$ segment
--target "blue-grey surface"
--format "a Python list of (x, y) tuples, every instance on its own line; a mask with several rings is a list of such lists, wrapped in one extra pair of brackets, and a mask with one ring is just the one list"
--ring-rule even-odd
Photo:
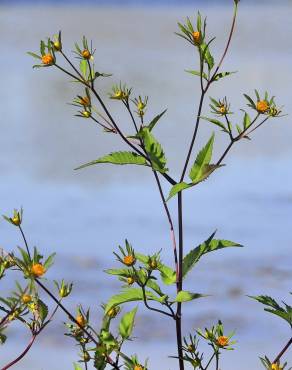
[[(1, 107), (0, 165), (2, 177), (0, 187), (1, 213), (7, 214), (15, 207), (23, 206), (25, 211), (24, 226), (30, 242), (46, 253), (57, 251), (56, 265), (48, 274), (48, 278), (63, 278), (76, 281), (74, 293), (67, 305), (73, 309), (76, 304), (91, 305), (94, 313), (98, 313), (98, 305), (119, 288), (113, 278), (104, 278), (103, 269), (111, 266), (111, 251), (127, 237), (136, 248), (150, 253), (161, 248), (164, 259), (171, 263), (172, 252), (167, 223), (151, 173), (143, 168), (117, 168), (104, 166), (73, 172), (75, 166), (122, 147), (117, 139), (103, 134), (86, 120), (72, 118), (75, 109), (66, 104), (81, 90), (56, 71), (48, 70), (32, 71), (32, 59), (24, 53), (29, 50), (37, 52), (39, 40), (62, 29), (65, 49), (70, 51), (74, 41), (86, 34), (96, 45), (95, 61), (101, 72), (113, 72), (113, 77), (100, 83), (104, 98), (112, 83), (126, 80), (137, 94), (150, 95), (149, 118), (168, 107), (168, 112), (155, 133), (165, 148), (174, 177), (179, 174), (191, 135), (199, 91), (196, 78), (183, 73), (184, 69), (195, 68), (197, 63), (192, 50), (173, 34), (177, 23), (198, 10), (198, 2), (192, 2), (193, 6), (166, 8), (89, 7), (19, 6), (0, 8), (1, 54), (0, 66), (2, 87), (0, 91)], [(253, 368), (261, 369), (257, 355), (275, 355), (290, 333), (278, 318), (268, 318), (260, 306), (247, 298), (246, 294), (269, 294), (288, 301), (291, 288), (291, 237), (292, 191), (291, 146), (292, 132), (290, 115), (268, 124), (255, 134), (252, 141), (239, 143), (225, 162), (227, 166), (219, 170), (207, 181), (196, 188), (185, 192), (185, 249), (189, 250), (218, 229), (218, 236), (242, 243), (246, 248), (219, 252), (205, 259), (190, 276), (185, 288), (213, 295), (199, 303), (185, 305), (186, 329), (209, 325), (221, 318), (230, 330), (236, 328), (237, 350), (225, 356), (222, 365), (224, 370)], [(234, 111), (244, 107), (243, 91), (252, 94), (255, 87), (262, 92), (266, 89), (275, 95), (287, 113), (291, 114), (291, 55), (292, 45), (291, 2), (284, 1), (279, 4), (254, 7), (244, 2), (239, 14), (239, 22), (230, 53), (225, 63), (225, 69), (240, 71), (213, 88), (212, 97), (229, 96)], [(174, 360), (166, 358), (175, 351), (173, 328), (156, 316), (150, 316), (141, 308), (136, 330), (139, 345), (133, 350), (143, 357), (150, 357), (150, 368), (175, 369)], [(62, 336), (64, 318), (60, 313), (55, 324), (43, 335), (27, 357), (16, 369), (72, 369), (71, 363), (78, 358), (69, 339)], [(218, 35), (214, 51), (217, 60), (221, 53), (230, 22), (232, 10), (220, 1), (210, 7), (200, 3), (200, 9), (207, 15), (211, 35)], [(13, 356), (14, 350), (21, 351), (28, 339), (15, 325), (11, 330), (11, 340), (0, 351), (0, 366)], [(14, 229), (3, 221), (0, 225), (0, 245), (9, 250), (22, 242)], [(116, 102), (107, 102), (125, 130), (129, 121)], [(202, 146), (211, 133), (212, 127), (203, 122), (196, 151)], [(219, 156), (228, 142), (216, 131), (215, 157)], [(170, 201), (170, 207), (175, 211), (175, 203)], [(206, 103), (203, 114), (209, 111)]]

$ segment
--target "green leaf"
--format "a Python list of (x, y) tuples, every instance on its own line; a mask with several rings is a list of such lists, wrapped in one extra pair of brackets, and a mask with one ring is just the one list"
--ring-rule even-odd
[(251, 119), (248, 113), (246, 112), (245, 112), (243, 120), (243, 126), (244, 130), (248, 128), (249, 127), (251, 123)]
[(201, 32), (202, 22), (202, 20), (200, 12), (198, 10), (197, 19), (197, 29), (200, 33)]
[(42, 58), (38, 55), (34, 53), (30, 52), (27, 52), (27, 54), (37, 59), (41, 60)]
[(122, 318), (119, 325), (119, 332), (123, 339), (129, 339), (129, 338), (131, 335), (133, 330), (135, 317), (137, 311), (137, 307), (131, 311), (125, 314)]
[(167, 199), (167, 201), (173, 197), (174, 196), (181, 191), (182, 191), (188, 188), (193, 186), (193, 184), (189, 184), (184, 182), (182, 182), (175, 184), (171, 189), (169, 195)]
[(196, 293), (192, 293), (188, 291), (183, 291), (182, 289), (177, 295), (175, 299), (175, 302), (185, 302), (200, 298), (205, 297), (207, 296), (205, 295), (204, 295)]
[(204, 116), (201, 116), (200, 118), (210, 122), (211, 123), (215, 124), (216, 125), (222, 129), (223, 131), (228, 133), (228, 131), (225, 126), (222, 122), (216, 119), (209, 118)]
[(164, 296), (164, 294), (161, 290), (161, 289), (157, 283), (152, 279), (149, 279), (147, 283), (147, 287), (151, 288), (154, 291), (160, 296)]
[(141, 131), (140, 129), (139, 135), (143, 140), (145, 148), (148, 154), (154, 169), (162, 173), (163, 173), (167, 172), (168, 168), (165, 168), (166, 164), (166, 158), (163, 150), (161, 146), (155, 138), (147, 127), (144, 127)]
[(82, 59), (80, 62), (80, 70), (82, 74), (85, 79), (87, 78), (87, 71), (88, 65), (87, 60)]
[(79, 364), (75, 363), (73, 364), (74, 366), (74, 370), (83, 370), (83, 369)]
[(48, 314), (48, 309), (47, 305), (43, 302), (44, 301), (38, 300), (37, 305), (38, 309), (38, 313), (40, 317), (41, 322), (45, 322), (44, 321), (46, 318)]
[(192, 270), (192, 269), (202, 256), (210, 252), (212, 252), (221, 249), (231, 247), (241, 247), (243, 246), (239, 244), (231, 241), (225, 240), (221, 240), (213, 239), (215, 235), (215, 231), (206, 241), (197, 247), (192, 250), (184, 257), (183, 262), (183, 269), (182, 274), (184, 279), (188, 272)]
[(252, 99), (246, 94), (243, 94), (246, 99), (247, 99), (250, 104), (249, 106), (250, 106), (255, 109), (256, 109), (256, 106)]
[(40, 45), (40, 50), (42, 57), (45, 53), (45, 44), (43, 40), (41, 40)]
[(147, 163), (145, 158), (139, 155), (134, 152), (121, 151), (119, 152), (114, 152), (107, 155), (98, 159), (85, 164), (78, 167), (75, 169), (77, 170), (90, 166), (101, 163), (107, 163), (119, 165), (133, 164), (138, 165), (143, 165), (147, 166)]
[[(106, 313), (112, 308), (127, 302), (136, 301), (143, 301), (143, 294), (142, 289), (138, 288), (126, 288), (119, 294), (112, 296), (109, 300), (105, 308)], [(145, 291), (147, 299), (148, 300), (155, 300), (159, 302), (159, 297), (148, 291)]]
[[(203, 58), (205, 62), (208, 66), (208, 69), (211, 70), (214, 66), (214, 59), (210, 52), (208, 45), (204, 43), (203, 42), (200, 46)], [(209, 43), (211, 43), (212, 39)]]
[(106, 273), (112, 275), (120, 276), (124, 277), (128, 277), (129, 275), (129, 270), (127, 269), (108, 269), (104, 271)]
[[(184, 71), (193, 75), (199, 76), (199, 77), (201, 76), (201, 72), (200, 71), (192, 70), (186, 70)], [(208, 76), (207, 78), (206, 72), (205, 74), (203, 71), (202, 76), (207, 82), (208, 80)]]
[(214, 132), (211, 137), (207, 143), (204, 147), (198, 154), (196, 158), (195, 162), (189, 174), (189, 176), (193, 183), (200, 181), (205, 171), (205, 165), (209, 165), (212, 155), (213, 146), (214, 140)]
[(152, 130), (163, 115), (166, 113), (167, 109), (165, 109), (165, 110), (154, 118), (147, 126), (149, 130), (149, 131), (153, 131)]
[(176, 281), (176, 272), (171, 268), (165, 265), (161, 264), (158, 266), (158, 270), (160, 271), (161, 278), (164, 284), (169, 285), (171, 285), (175, 283)]
[(54, 261), (53, 261), (56, 254), (57, 253), (54, 253), (52, 254), (48, 257), (44, 263), (44, 266), (46, 270), (50, 267), (52, 266)]
[(233, 71), (231, 72), (223, 72), (219, 73), (214, 76), (214, 80), (217, 81), (223, 78), (231, 75), (232, 74), (237, 73), (237, 71)]

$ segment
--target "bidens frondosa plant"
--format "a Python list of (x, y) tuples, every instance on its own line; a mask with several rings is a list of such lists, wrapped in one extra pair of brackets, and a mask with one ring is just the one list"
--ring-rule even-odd
[[(206, 370), (212, 367), (217, 370), (221, 367), (221, 357), (226, 351), (233, 350), (235, 344), (234, 333), (227, 333), (220, 319), (210, 328), (199, 329), (194, 327), (190, 334), (182, 331), (182, 308), (185, 303), (207, 297), (201, 292), (184, 290), (184, 282), (189, 276), (191, 271), (205, 255), (217, 250), (242, 247), (239, 243), (224, 239), (217, 239), (214, 232), (195, 248), (188, 250), (184, 249), (183, 192), (187, 189), (194, 188), (222, 167), (233, 146), (245, 139), (252, 139), (252, 134), (263, 125), (267, 126), (282, 115), (282, 108), (277, 105), (274, 97), (266, 92), (261, 95), (256, 89), (254, 95), (243, 94), (247, 105), (237, 116), (226, 95), (215, 98), (209, 95), (210, 88), (235, 72), (221, 70), (234, 33), (239, 1), (234, 1), (234, 11), (229, 36), (221, 57), (215, 62), (211, 49), (215, 39), (208, 36), (206, 19), (199, 12), (194, 23), (188, 17), (185, 23), (178, 23), (179, 29), (177, 35), (185, 40), (196, 51), (198, 58), (198, 68), (186, 71), (197, 78), (201, 91), (193, 132), (179, 179), (174, 179), (168, 166), (165, 151), (154, 135), (155, 127), (166, 113), (166, 109), (149, 120), (147, 110), (150, 99), (146, 96), (136, 95), (133, 89), (122, 83), (115, 83), (108, 96), (127, 111), (132, 127), (131, 131), (126, 130), (111, 113), (96, 84), (97, 80), (112, 75), (96, 71), (95, 49), (84, 36), (81, 43), (76, 43), (74, 52), (77, 62), (66, 54), (61, 33), (40, 43), (40, 53), (28, 53), (39, 62), (33, 67), (57, 69), (66, 75), (80, 87), (72, 101), (77, 116), (98, 125), (104, 133), (117, 135), (129, 149), (125, 151), (112, 152), (78, 167), (79, 169), (103, 163), (122, 165), (140, 165), (151, 171), (161, 199), (163, 209), (169, 224), (174, 263), (170, 267), (163, 262), (162, 250), (147, 254), (135, 249), (127, 239), (114, 254), (120, 266), (105, 271), (122, 282), (122, 290), (102, 305), (103, 319), (99, 325), (91, 319), (91, 310), (80, 305), (76, 306), (76, 312), (70, 313), (62, 302), (72, 292), (72, 283), (55, 282), (56, 291), (50, 290), (44, 280), (53, 261), (53, 255), (44, 260), (37, 249), (31, 250), (26, 240), (22, 227), (22, 211), (15, 210), (12, 216), (4, 216), (7, 221), (19, 229), (23, 239), (24, 248), (19, 248), (16, 253), (2, 251), (0, 268), (1, 278), (11, 273), (20, 273), (25, 284), (17, 283), (17, 289), (10, 297), (0, 298), (3, 304), (0, 308), (4, 315), (0, 327), (0, 338), (3, 344), (6, 339), (6, 328), (17, 320), (31, 331), (31, 340), (23, 352), (2, 368), (7, 369), (22, 359), (29, 350), (36, 338), (51, 321), (58, 309), (62, 310), (67, 318), (65, 335), (69, 336), (79, 348), (78, 362), (74, 364), (75, 370), (86, 369), (90, 366), (100, 370), (107, 369), (148, 370), (148, 361), (135, 354), (125, 352), (123, 343), (133, 340), (133, 331), (138, 305), (128, 311), (124, 311), (124, 306), (130, 302), (138, 302), (154, 314), (166, 316), (173, 325), (177, 348), (169, 348), (170, 353), (180, 370), (187, 368)], [(228, 137), (229, 143), (218, 158), (213, 158), (213, 148), (215, 140), (215, 132), (211, 133), (208, 142), (194, 155), (196, 141), (202, 121), (208, 122), (214, 129), (218, 128)], [(281, 305), (269, 296), (251, 297), (265, 305), (265, 310), (287, 321), (291, 330), (292, 322), (292, 307), (287, 304)], [(275, 343), (276, 358), (262, 356), (261, 361), (267, 370), (283, 370), (287, 364), (282, 361), (291, 344), (291, 337), (280, 351), (280, 344)], [(177, 200), (178, 233), (174, 227), (174, 217), (167, 202)], [(50, 314), (44, 297), (52, 299), (57, 306)], [(202, 352), (201, 342), (208, 344), (211, 351), (207, 353)], [(163, 192), (162, 180), (169, 184), (168, 195)], [(210, 98), (209, 113), (205, 113), (206, 103)]]

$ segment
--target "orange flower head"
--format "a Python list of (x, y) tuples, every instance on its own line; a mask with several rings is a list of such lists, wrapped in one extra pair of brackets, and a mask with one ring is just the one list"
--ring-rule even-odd
[(135, 281), (134, 277), (131, 276), (127, 278), (127, 283), (130, 285), (132, 285)]
[(136, 261), (134, 256), (132, 255), (128, 255), (123, 258), (123, 263), (128, 266), (131, 266), (135, 264), (135, 260)]
[(25, 304), (29, 303), (33, 300), (32, 299), (31, 295), (25, 294), (23, 294), (21, 300), (22, 298), (22, 302)]
[(219, 336), (217, 339), (217, 345), (221, 347), (228, 346), (229, 342), (229, 338), (225, 336)]
[(135, 365), (134, 370), (143, 370), (144, 369), (142, 365)]
[(273, 363), (271, 366), (271, 370), (283, 370), (283, 367), (279, 366), (281, 365), (277, 363)]
[(201, 40), (201, 33), (198, 31), (196, 31), (192, 33), (193, 37), (193, 38), (196, 44), (199, 44)]
[(257, 111), (260, 113), (264, 113), (269, 109), (269, 105), (267, 101), (263, 100), (259, 101), (258, 100), (256, 107)]
[(44, 266), (43, 265), (39, 263), (36, 263), (32, 265), (31, 269), (31, 273), (36, 277), (40, 277), (45, 274), (46, 270)]
[(81, 104), (85, 107), (90, 106), (90, 98), (89, 100), (88, 96), (83, 96), (85, 97), (81, 97), (80, 100), (80, 104)]
[(84, 327), (86, 324), (86, 320), (82, 314), (78, 314), (76, 318), (77, 323), (82, 327)]
[(91, 58), (91, 54), (89, 50), (88, 49), (84, 49), (82, 52), (82, 55), (84, 59), (89, 60)]
[(52, 55), (49, 53), (42, 56), (42, 63), (45, 65), (52, 65), (54, 63), (54, 59)]

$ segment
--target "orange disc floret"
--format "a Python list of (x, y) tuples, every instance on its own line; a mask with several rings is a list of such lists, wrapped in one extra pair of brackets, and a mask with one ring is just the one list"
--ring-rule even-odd
[(42, 63), (45, 65), (52, 65), (54, 62), (54, 57), (52, 56), (53, 55), (49, 53), (42, 56)]
[(86, 324), (86, 320), (83, 315), (79, 314), (78, 314), (76, 318), (76, 322), (82, 327), (84, 327)]
[(257, 111), (260, 113), (264, 113), (269, 109), (269, 105), (267, 101), (263, 100), (259, 101), (258, 100), (256, 107)]
[(134, 370), (143, 370), (143, 366), (139, 365), (135, 365)]
[(201, 39), (201, 33), (198, 31), (196, 31), (192, 33), (193, 37), (194, 40), (196, 44), (199, 44)]
[(282, 370), (283, 368), (277, 363), (273, 363), (271, 366), (271, 370)]
[(31, 268), (31, 272), (34, 276), (39, 277), (40, 277), (45, 274), (46, 270), (44, 266), (42, 264), (38, 263), (34, 264), (33, 264)]
[(82, 97), (80, 99), (80, 104), (81, 104), (85, 107), (90, 105), (90, 99), (86, 96)]
[(229, 338), (225, 336), (219, 336), (217, 339), (217, 345), (223, 347), (228, 345), (229, 343)]
[(81, 54), (82, 54), (83, 58), (89, 60), (91, 58), (91, 54), (89, 50), (88, 49), (84, 49)]
[(132, 255), (128, 255), (123, 258), (123, 263), (128, 266), (130, 266), (134, 265), (135, 261), (136, 261), (134, 256)]
[(24, 304), (30, 303), (32, 300), (32, 299), (31, 295), (25, 294), (23, 294), (21, 299)]

